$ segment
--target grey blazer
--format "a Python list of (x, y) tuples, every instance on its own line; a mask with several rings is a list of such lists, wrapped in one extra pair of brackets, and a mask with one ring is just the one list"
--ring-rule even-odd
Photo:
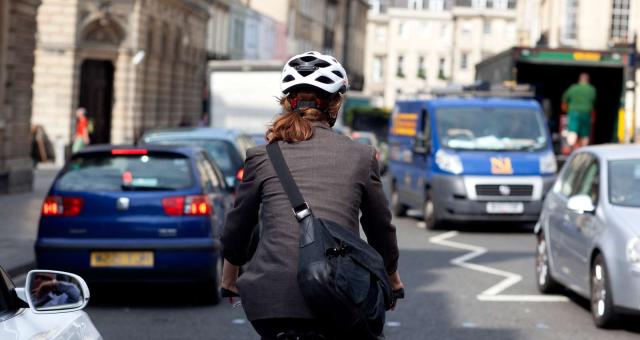
[[(313, 314), (307, 307), (299, 290), (296, 277), (297, 272), (299, 228), (286, 195), (267, 155), (265, 145), (247, 150), (243, 180), (238, 189), (234, 207), (227, 216), (222, 239), (224, 257), (234, 265), (243, 265), (248, 262), (248, 266), (237, 282), (245, 311), (249, 320), (272, 318), (313, 318)], [(282, 151), (295, 181), (304, 197), (317, 217), (334, 221), (358, 233), (359, 229), (358, 216), (362, 212), (360, 223), (369, 243), (382, 255), (388, 274), (397, 271), (398, 251), (395, 227), (391, 223), (391, 216), (382, 187), (375, 151), (372, 147), (358, 144), (347, 137), (335, 133), (324, 123), (314, 123), (314, 135), (310, 140), (293, 144), (280, 142)], [(260, 236), (257, 248), (252, 257), (248, 250), (252, 233), (257, 226), (259, 221), (261, 225)]]

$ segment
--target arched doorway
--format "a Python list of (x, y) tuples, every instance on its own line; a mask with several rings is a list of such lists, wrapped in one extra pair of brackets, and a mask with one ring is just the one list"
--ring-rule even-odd
[(87, 59), (83, 62), (81, 68), (81, 77), (79, 106), (85, 108), (87, 112), (87, 118), (92, 122), (93, 128), (90, 134), (91, 144), (110, 143), (112, 114), (113, 92), (114, 67), (111, 61)]

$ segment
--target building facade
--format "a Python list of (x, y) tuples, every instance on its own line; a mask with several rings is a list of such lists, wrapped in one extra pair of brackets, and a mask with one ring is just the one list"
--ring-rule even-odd
[(36, 41), (36, 17), (40, 0), (0, 0), (0, 193), (10, 193), (31, 190), (32, 180), (31, 140), (30, 136), (31, 126), (31, 112), (34, 53)]
[(500, 52), (512, 46), (516, 41), (516, 3), (512, 0), (371, 0), (371, 10), (368, 16), (365, 59), (365, 93), (371, 96), (373, 105), (383, 107), (392, 107), (397, 98), (418, 96), (428, 94), (432, 88), (442, 87), (452, 83), (466, 84), (475, 81), (475, 64), (487, 57)]
[(85, 107), (93, 127), (91, 143), (133, 143), (146, 129), (196, 123), (203, 111), (203, 89), (206, 83), (206, 42), (209, 1), (185, 0), (43, 0), (38, 15), (39, 32), (37, 41), (33, 107), (33, 122), (44, 125), (49, 135), (60, 143), (67, 143), (71, 140), (75, 123), (74, 112), (77, 107)]

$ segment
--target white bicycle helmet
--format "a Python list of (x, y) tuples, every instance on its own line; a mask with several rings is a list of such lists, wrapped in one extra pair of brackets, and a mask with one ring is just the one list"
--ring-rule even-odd
[(315, 87), (332, 94), (337, 93), (343, 94), (348, 90), (349, 84), (345, 69), (342, 66), (335, 58), (329, 55), (325, 55), (314, 51), (310, 51), (293, 57), (285, 64), (282, 73), (281, 89), (284, 94), (288, 94), (297, 87), (306, 86), (310, 86)]

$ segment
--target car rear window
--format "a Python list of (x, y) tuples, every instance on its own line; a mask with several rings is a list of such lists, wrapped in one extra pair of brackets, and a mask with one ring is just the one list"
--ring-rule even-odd
[(153, 144), (172, 145), (180, 145), (197, 146), (203, 148), (209, 153), (225, 176), (235, 176), (237, 171), (242, 167), (243, 163), (242, 157), (238, 151), (232, 143), (224, 140), (206, 139), (173, 139), (169, 140), (152, 141)]
[(193, 187), (194, 180), (190, 160), (184, 155), (169, 153), (151, 153), (147, 155), (113, 155), (109, 153), (98, 153), (77, 156), (68, 163), (60, 177), (55, 184), (54, 189), (62, 191), (150, 191), (161, 190), (172, 191)]

